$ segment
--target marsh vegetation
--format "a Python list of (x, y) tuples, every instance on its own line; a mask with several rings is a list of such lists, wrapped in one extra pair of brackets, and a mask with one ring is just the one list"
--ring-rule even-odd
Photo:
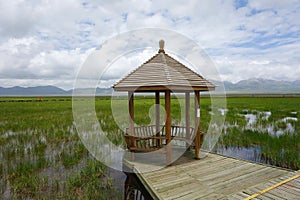
[[(118, 184), (124, 184), (114, 182), (109, 169), (90, 155), (79, 138), (72, 118), (72, 99), (67, 97), (49, 97), (40, 102), (32, 98), (2, 98), (0, 104), (0, 195), (9, 198), (59, 198), (63, 199), (88, 198), (108, 199), (113, 198), (123, 198), (123, 193), (119, 188)], [(263, 98), (237, 97), (227, 98), (227, 108), (212, 109), (209, 97), (203, 97), (201, 101), (201, 128), (204, 132), (208, 129), (211, 115), (226, 115), (226, 119), (219, 141), (213, 151), (255, 161), (292, 169), (300, 169), (300, 98)], [(107, 136), (114, 144), (124, 145), (122, 134), (112, 115), (110, 97), (97, 97), (95, 106), (100, 125)], [(139, 125), (152, 123), (148, 113), (154, 102), (154, 97), (137, 97), (135, 104), (135, 122)], [(181, 121), (181, 112), (179, 104), (183, 99), (172, 99), (172, 123), (175, 125)], [(127, 99), (118, 100), (126, 104)]]
[(0, 103), (0, 158), (1, 162), (0, 167), (0, 195), (5, 198), (20, 199), (28, 198), (41, 199), (73, 199), (92, 198), (103, 199), (122, 198), (122, 192), (115, 187), (108, 168), (92, 157), (81, 142), (78, 136), (73, 122), (71, 98), (49, 98), (41, 102), (33, 100), (29, 98), (25, 98), (10, 102), (5, 101)]

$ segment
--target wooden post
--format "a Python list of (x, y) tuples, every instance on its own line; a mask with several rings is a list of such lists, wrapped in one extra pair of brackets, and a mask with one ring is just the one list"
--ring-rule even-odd
[[(134, 135), (134, 92), (132, 91), (128, 91), (128, 97), (129, 113), (129, 133), (130, 135)], [(130, 146), (135, 146), (134, 140), (132, 138), (130, 142), (131, 143)], [(132, 152), (131, 154), (131, 158), (133, 161), (134, 157), (134, 155)]]
[[(187, 92), (185, 94), (185, 103), (186, 115), (185, 120), (186, 118), (186, 141), (189, 141), (191, 139), (190, 132), (190, 94), (191, 93)], [(187, 149), (190, 149), (190, 145), (191, 144), (187, 143), (186, 144)]]
[[(157, 90), (157, 92), (155, 92), (155, 96), (156, 100), (155, 99), (156, 109), (156, 136), (159, 137), (160, 135), (160, 94)], [(159, 147), (161, 145), (160, 140), (161, 139), (156, 139), (156, 146)]]
[(131, 135), (134, 135), (134, 92), (130, 91), (128, 93), (129, 110), (129, 130)]
[(168, 166), (171, 162), (171, 111), (170, 100), (171, 102), (170, 95), (170, 90), (166, 90), (168, 91), (165, 91), (165, 101), (166, 119), (165, 129), (166, 131), (166, 140), (167, 146), (166, 163)]
[(196, 159), (200, 159), (200, 145), (201, 141), (200, 130), (200, 93), (199, 91), (195, 91), (195, 134), (196, 132), (195, 141), (195, 157)]

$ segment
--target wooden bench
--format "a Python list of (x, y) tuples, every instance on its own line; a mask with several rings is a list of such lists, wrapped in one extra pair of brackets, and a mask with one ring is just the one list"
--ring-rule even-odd
[[(156, 127), (155, 125), (151, 125), (149, 126), (142, 126), (134, 127), (134, 134), (130, 134), (129, 128), (126, 128), (124, 137), (127, 145), (127, 148), (131, 151), (143, 151), (145, 152), (150, 151), (154, 151), (160, 149), (164, 146), (166, 145), (166, 139), (165, 126), (160, 126), (160, 130), (156, 133)], [(174, 141), (181, 141), (187, 143), (189, 146), (194, 147), (195, 129), (192, 127), (190, 127), (190, 135), (188, 138), (186, 135), (186, 127), (182, 126), (171, 126), (171, 139)], [(203, 138), (205, 132), (201, 132), (201, 138)]]

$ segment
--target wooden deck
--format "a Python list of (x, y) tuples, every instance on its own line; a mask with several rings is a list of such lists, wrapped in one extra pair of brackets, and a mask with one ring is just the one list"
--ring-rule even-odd
[[(155, 199), (244, 199), (255, 194), (254, 199), (299, 199), (300, 193), (300, 180), (299, 175), (300, 171), (294, 172), (279, 168), (258, 164), (214, 154), (208, 153), (206, 157), (200, 160), (195, 160), (187, 153), (170, 166), (154, 171), (150, 170), (156, 168), (155, 164), (147, 164), (136, 161), (132, 161), (124, 160), (124, 164), (135, 172), (150, 194)], [(291, 177), (294, 179), (283, 182), (281, 182)], [(261, 191), (265, 193), (258, 195)]]

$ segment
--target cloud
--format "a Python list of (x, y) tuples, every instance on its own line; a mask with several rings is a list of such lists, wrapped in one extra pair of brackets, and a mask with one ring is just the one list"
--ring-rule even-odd
[[(84, 60), (91, 51), (104, 43), (109, 38), (125, 31), (149, 27), (162, 28), (174, 30), (191, 38), (202, 47), (215, 63), (224, 80), (235, 81), (259, 76), (276, 79), (289, 80), (299, 79), (300, 31), (300, 0), (285, 1), (275, 0), (220, 0), (202, 1), (190, 0), (183, 3), (171, 1), (136, 1), (107, 1), (101, 2), (93, 0), (75, 1), (71, 0), (61, 1), (32, 0), (26, 1), (18, 0), (16, 1), (1, 1), (0, 6), (1, 11), (0, 16), (0, 84), (5, 86), (40, 84), (55, 84), (64, 87), (72, 87), (72, 81)], [(140, 64), (152, 56), (149, 52), (141, 52), (119, 57), (115, 64), (124, 64), (120, 71), (113, 67), (106, 72), (105, 79), (106, 85)], [(167, 45), (170, 38), (165, 38)]]
[(79, 48), (74, 50), (63, 50), (57, 51), (53, 50), (49, 52), (42, 52), (35, 56), (30, 62), (28, 66), (28, 71), (36, 75), (34, 76), (44, 78), (61, 79), (66, 79), (74, 78), (75, 74), (78, 69), (82, 64), (87, 56), (87, 52), (81, 52)]
[[(5, 43), (0, 46), (0, 57), (2, 61), (0, 64), (0, 85), (12, 86), (27, 83), (32, 86), (32, 83), (36, 83), (40, 80), (42, 85), (47, 84), (47, 85), (64, 81), (74, 81), (77, 71), (87, 57), (93, 49), (82, 51), (80, 48), (68, 50), (54, 50), (56, 49), (49, 50), (49, 45), (46, 43), (35, 37), (17, 39), (16, 38), (10, 39)], [(70, 83), (67, 87), (71, 87)], [(6, 81), (8, 80), (15, 80), (13, 81)]]
[(253, 61), (252, 61), (248, 64), (253, 65), (265, 65), (270, 64), (270, 61), (265, 60), (259, 61), (255, 60)]
[(28, 6), (23, 2), (19, 1), (1, 1), (0, 6), (1, 11), (0, 14), (0, 33), (2, 37), (2, 41), (5, 37), (5, 39), (12, 37), (16, 37), (19, 38), (23, 36), (28, 34), (34, 25), (36, 21), (36, 17), (35, 19), (33, 12), (32, 14), (32, 8)]

